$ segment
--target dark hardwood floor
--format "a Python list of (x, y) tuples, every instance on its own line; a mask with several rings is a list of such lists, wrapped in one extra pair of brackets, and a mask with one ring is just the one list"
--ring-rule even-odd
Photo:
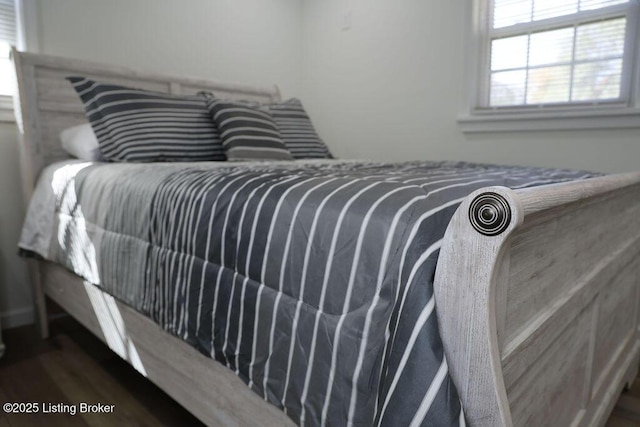
[(605, 427), (636, 427), (640, 426), (640, 374), (639, 376), (629, 390), (622, 393), (618, 400), (616, 405)]
[[(7, 414), (0, 408), (0, 427), (39, 426), (200, 426), (204, 425), (153, 384), (136, 371), (87, 330), (67, 315), (51, 322), (51, 339), (41, 341), (33, 325), (3, 331), (3, 339), (7, 347), (5, 355), (0, 361), (0, 403), (10, 402), (39, 403), (39, 414)], [(43, 413), (43, 405), (55, 404), (78, 405), (82, 402), (92, 404), (99, 403), (113, 405), (113, 413), (75, 413)]]
[[(39, 414), (7, 414), (0, 409), (0, 427), (43, 426), (203, 426), (198, 420), (106, 347), (101, 341), (70, 317), (63, 316), (51, 322), (51, 339), (40, 340), (34, 325), (3, 331), (3, 338), (7, 346), (7, 352), (0, 362), (0, 402), (39, 403)], [(629, 390), (621, 395), (606, 427), (640, 427), (640, 377)], [(90, 413), (43, 413), (43, 405), (55, 404), (78, 405), (82, 402), (114, 405), (113, 412), (100, 414)]]

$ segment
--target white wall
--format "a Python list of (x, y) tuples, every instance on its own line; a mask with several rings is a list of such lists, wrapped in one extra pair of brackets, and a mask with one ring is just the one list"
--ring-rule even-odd
[(39, 0), (39, 45), (42, 52), (74, 58), (86, 59), (211, 79), (253, 84), (280, 84), (283, 93), (298, 93), (300, 89), (301, 14), (302, 6), (301, 0), (107, 0)]
[[(303, 98), (318, 130), (337, 156), (371, 158), (376, 160), (455, 159), (500, 163), (574, 168), (614, 172), (640, 169), (640, 130), (538, 132), (482, 135), (464, 135), (455, 121), (459, 111), (465, 63), (465, 8), (469, 7), (469, 1), (379, 0), (304, 0), (303, 15), (304, 50), (303, 57)], [(343, 14), (351, 9), (352, 27), (346, 31), (342, 29)]]
[[(37, 44), (41, 53), (84, 59), (191, 76), (250, 84), (279, 85), (284, 96), (297, 95), (301, 90), (301, 32), (302, 2), (298, 0), (100, 0), (37, 0), (35, 12)], [(3, 327), (20, 325), (32, 320), (31, 298), (24, 261), (16, 255), (16, 246), (24, 213), (18, 166), (18, 143), (15, 123), (0, 123), (0, 319)]]

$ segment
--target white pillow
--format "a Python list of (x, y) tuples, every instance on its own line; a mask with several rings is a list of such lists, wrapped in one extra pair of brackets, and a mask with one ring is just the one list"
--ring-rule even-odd
[(60, 133), (60, 139), (63, 149), (72, 156), (85, 161), (98, 161), (102, 160), (102, 156), (99, 147), (97, 138), (90, 124), (84, 124), (68, 128), (64, 130)]

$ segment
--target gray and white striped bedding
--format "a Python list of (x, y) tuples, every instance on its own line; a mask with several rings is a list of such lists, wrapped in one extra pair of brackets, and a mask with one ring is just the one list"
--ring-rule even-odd
[(247, 102), (222, 100), (211, 96), (207, 101), (207, 107), (216, 126), (219, 131), (223, 146), (227, 159), (231, 161), (242, 160), (294, 160), (281, 137), (279, 129), (268, 110), (258, 104), (252, 104)]
[(49, 167), (41, 179), (27, 216), (20, 246), (61, 264), (147, 315), (164, 328), (232, 369), (250, 387), (301, 425), (415, 426), (464, 425), (464, 416), (455, 387), (449, 377), (437, 327), (432, 286), (438, 254), (446, 226), (461, 200), (476, 188), (499, 184), (515, 188), (589, 177), (581, 172), (492, 166), (447, 162), (418, 162), (395, 164), (331, 161), (220, 165), (215, 163), (169, 164), (98, 164), (70, 162)]
[(295, 159), (309, 159), (313, 158), (320, 159), (330, 159), (332, 156), (327, 146), (317, 133), (309, 117), (300, 100), (296, 98), (293, 98), (282, 102), (272, 103), (268, 105), (269, 110), (274, 120), (277, 125), (284, 143)]
[(108, 83), (96, 82), (85, 77), (71, 76), (67, 79), (73, 86), (84, 105), (86, 115), (97, 137), (101, 153), (105, 160), (118, 162), (197, 161), (224, 161), (225, 159), (219, 133), (209, 116), (205, 96), (175, 95), (130, 88)]

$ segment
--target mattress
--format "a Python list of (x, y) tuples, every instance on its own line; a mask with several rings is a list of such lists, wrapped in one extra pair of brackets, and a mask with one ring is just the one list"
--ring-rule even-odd
[(284, 410), (291, 419), (302, 425), (464, 425), (464, 416), (455, 386), (450, 379), (438, 329), (433, 292), (435, 270), (444, 232), (460, 201), (475, 189), (495, 185), (517, 188), (585, 178), (593, 174), (572, 171), (497, 166), (455, 162), (380, 163), (328, 160), (305, 162), (253, 163), (212, 162), (139, 164), (68, 161), (48, 166), (42, 173), (29, 208), (19, 245), (21, 249), (62, 265), (157, 322), (161, 327), (228, 367), (261, 397)]

